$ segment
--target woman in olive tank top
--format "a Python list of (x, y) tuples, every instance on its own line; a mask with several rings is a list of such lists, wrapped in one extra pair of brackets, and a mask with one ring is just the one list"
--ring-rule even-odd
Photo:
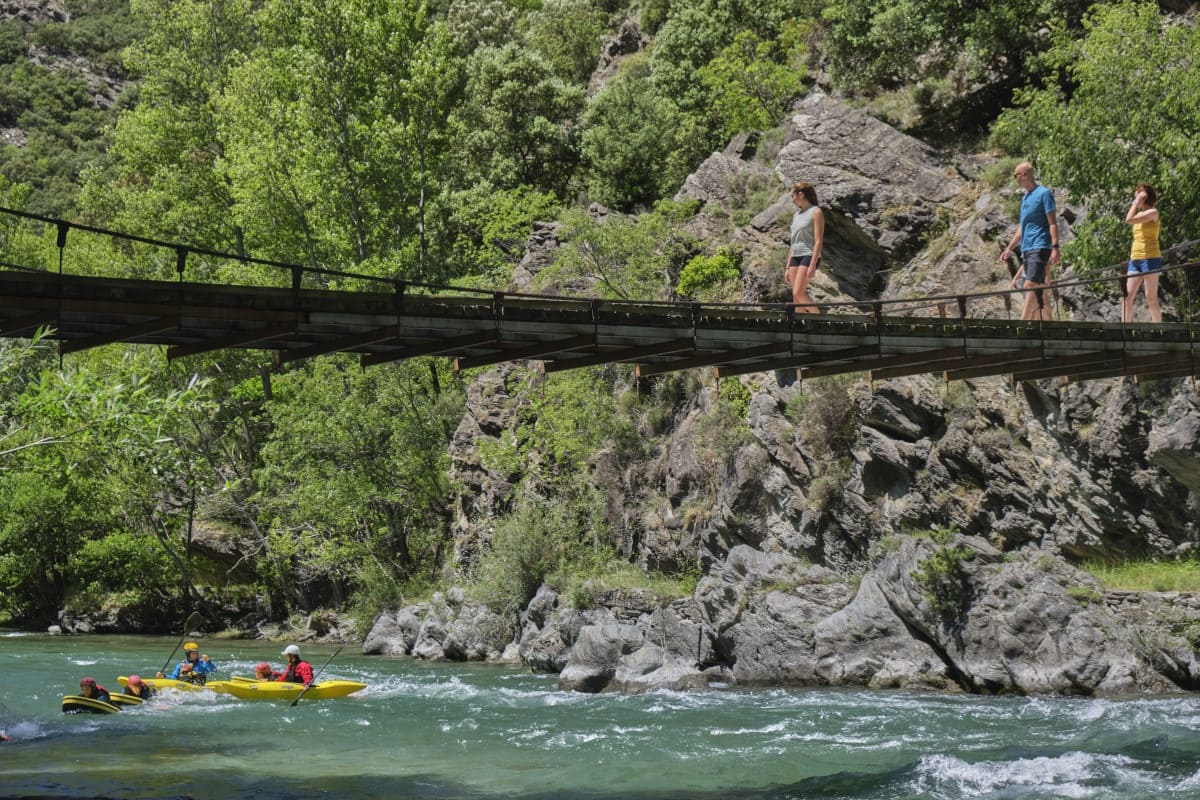
[(815, 188), (811, 183), (800, 181), (794, 184), (790, 192), (791, 198), (797, 209), (793, 217), (790, 232), (790, 245), (785, 275), (785, 280), (791, 289), (792, 301), (798, 313), (819, 313), (819, 308), (807, 290), (817, 270), (823, 248), (825, 222), (823, 211), (818, 207)]
[(1125, 221), (1132, 226), (1133, 242), (1127, 271), (1126, 292), (1122, 302), (1122, 321), (1127, 323), (1133, 320), (1133, 303), (1139, 289), (1143, 289), (1147, 302), (1150, 317), (1153, 322), (1161, 322), (1161, 310), (1158, 297), (1158, 282), (1163, 263), (1159, 243), (1160, 215), (1156, 207), (1157, 191), (1148, 183), (1139, 183), (1133, 201), (1126, 215)]

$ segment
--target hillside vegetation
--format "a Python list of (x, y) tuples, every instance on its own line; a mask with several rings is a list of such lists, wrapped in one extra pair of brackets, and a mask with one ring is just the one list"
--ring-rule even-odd
[[(742, 254), (733, 243), (700, 236), (692, 226), (700, 204), (672, 198), (708, 154), (745, 134), (768, 163), (791, 107), (817, 87), (840, 95), (888, 123), (948, 151), (1035, 160), (1043, 178), (1088, 211), (1067, 254), (1083, 268), (1118, 261), (1128, 243), (1120, 217), (1138, 180), (1160, 186), (1166, 240), (1200, 239), (1200, 157), (1193, 144), (1200, 121), (1200, 32), (1153, 3), (1012, 0), (980, 5), (924, 0), (645, 0), (634, 5), (606, 0), (64, 0), (55, 14), (0, 20), (0, 205), (225, 252), (388, 277), (506, 289), (536, 222), (557, 221), (563, 246), (538, 278), (541, 289), (584, 284), (606, 297), (731, 299), (741, 295)], [(0, 613), (30, 626), (54, 621), (63, 608), (88, 615), (111, 609), (115, 627), (164, 628), (195, 604), (243, 627), (325, 607), (373, 611), (452, 581), (470, 580), (495, 608), (519, 605), (550, 574), (583, 597), (619, 570), (622, 536), (603, 512), (596, 472), (638, 457), (702, 387), (695, 375), (670, 376), (639, 396), (624, 368), (584, 370), (519, 390), (520, 419), (480, 449), (488, 468), (512, 485), (492, 542), (461, 541), (462, 488), (451, 479), (450, 447), (473, 385), (436, 358), (370, 368), (333, 355), (268, 376), (253, 353), (217, 353), (170, 363), (152, 349), (113, 346), (58, 360), (44, 342), (3, 342), (0, 380)], [(87, 269), (174, 280), (175, 260), (88, 236), (72, 244)], [(704, 432), (701, 457), (719, 463), (748, 435), (749, 390), (727, 381)], [(57, 269), (54, 231), (0, 216), (2, 260)], [(737, 187), (738, 206), (725, 212), (730, 232), (777, 200), (784, 184), (774, 174)], [(274, 279), (250, 266), (196, 261), (193, 267), (214, 280), (256, 284)], [(680, 594), (695, 586), (700, 564), (681, 558), (653, 565)], [(839, 491), (835, 441), (830, 441), (829, 491)]]

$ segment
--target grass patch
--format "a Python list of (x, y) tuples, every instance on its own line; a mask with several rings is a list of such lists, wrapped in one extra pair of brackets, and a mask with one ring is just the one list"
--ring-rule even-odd
[(645, 572), (633, 565), (614, 557), (610, 560), (595, 560), (585, 569), (566, 572), (548, 577), (548, 583), (556, 588), (575, 608), (584, 609), (594, 606), (596, 596), (614, 590), (647, 590), (658, 600), (665, 603), (678, 599), (692, 596), (700, 576), (698, 568), (673, 576), (655, 572)]
[(1107, 590), (1116, 591), (1200, 592), (1200, 560), (1189, 559), (1182, 561), (1161, 562), (1147, 561), (1135, 561), (1114, 565), (1091, 562), (1081, 565), (1082, 569), (1097, 578)]

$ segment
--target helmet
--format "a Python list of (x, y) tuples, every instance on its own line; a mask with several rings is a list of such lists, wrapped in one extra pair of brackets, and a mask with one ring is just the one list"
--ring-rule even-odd
[(128, 677), (128, 685), (133, 686), (137, 686), (142, 685), (143, 681), (139, 675), (133, 674)]
[(292, 655), (300, 656), (300, 648), (296, 645), (288, 645), (282, 652), (283, 656)]
[(270, 672), (271, 668), (269, 663), (264, 661), (265, 662), (259, 662), (255, 667), (255, 672)]
[(80, 686), (83, 687), (87, 686), (96, 687), (97, 684), (94, 678), (90, 677), (86, 677), (80, 680)]
[(189, 642), (184, 645), (185, 652), (192, 651), (198, 651), (199, 649), (198, 645), (194, 642)]

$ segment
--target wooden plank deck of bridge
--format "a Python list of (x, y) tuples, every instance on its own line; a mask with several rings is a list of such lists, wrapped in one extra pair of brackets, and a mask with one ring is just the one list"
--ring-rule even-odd
[(271, 288), (90, 277), (33, 271), (0, 270), (0, 337), (28, 336), (38, 326), (49, 326), (62, 354), (116, 342), (166, 346), (169, 359), (232, 348), (272, 351), (277, 365), (336, 352), (358, 353), (364, 366), (425, 355), (451, 356), (460, 370), (513, 360), (538, 360), (546, 373), (606, 363), (634, 363), (639, 377), (698, 367), (712, 367), (720, 377), (780, 369), (797, 369), (802, 378), (865, 371), (873, 380), (930, 372), (950, 380), (1007, 374), (1021, 381), (1060, 376), (1079, 381), (1126, 375), (1149, 377), (1195, 375), (1195, 327), (1186, 324), (1124, 325), (1114, 323), (877, 316), (868, 302), (859, 313), (818, 315), (794, 314), (781, 305), (712, 305), (557, 298), (501, 293), (447, 296), (404, 292), (357, 292), (291, 288)]

